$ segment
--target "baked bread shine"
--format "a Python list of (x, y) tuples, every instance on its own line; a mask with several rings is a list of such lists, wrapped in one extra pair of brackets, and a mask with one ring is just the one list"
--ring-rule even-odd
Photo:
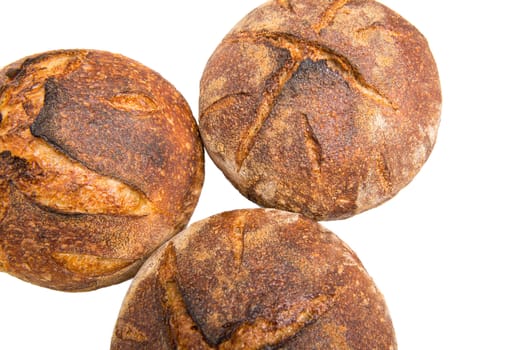
[(353, 251), (335, 235), (316, 222), (299, 214), (269, 209), (250, 209), (221, 213), (193, 224), (165, 244), (146, 261), (133, 281), (123, 303), (113, 335), (111, 350), (163, 349), (282, 349), (393, 350), (397, 348), (393, 326), (383, 297)]
[(157, 247), (185, 227), (196, 205), (203, 182), (203, 150), (195, 120), (186, 101), (174, 87), (157, 73), (135, 61), (120, 55), (97, 50), (58, 50), (27, 57), (0, 70), (0, 270), (32, 283), (50, 288), (69, 291), (90, 290), (120, 282), (133, 276), (145, 258)]
[(441, 92), (437, 68), (426, 39), (416, 28), (396, 13), (378, 2), (366, 0), (272, 0), (255, 9), (239, 22), (223, 40), (209, 60), (201, 80), (199, 123), (204, 144), (212, 159), (225, 175), (242, 194), (260, 205), (302, 213), (317, 220), (343, 219), (377, 206), (394, 196), (414, 178), (428, 158), (436, 141), (441, 109)]

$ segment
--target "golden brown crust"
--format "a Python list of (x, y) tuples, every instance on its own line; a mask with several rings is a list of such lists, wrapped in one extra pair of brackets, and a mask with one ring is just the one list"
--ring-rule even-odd
[(301, 215), (269, 209), (254, 209), (228, 212), (213, 216), (192, 225), (164, 245), (143, 265), (132, 284), (124, 301), (114, 332), (111, 349), (325, 349), (374, 349), (395, 350), (396, 346), (394, 331), (383, 297), (353, 251), (332, 233), (313, 221)]
[(437, 69), (425, 38), (411, 25), (397, 14), (377, 2), (360, 0), (348, 1), (275, 0), (270, 1), (251, 12), (227, 35), (209, 60), (201, 80), (200, 109), (200, 127), (205, 146), (213, 160), (240, 192), (260, 205), (300, 212), (315, 219), (323, 220), (344, 218), (377, 206), (392, 197), (413, 179), (427, 159), (434, 145), (440, 118), (441, 94)]
[(0, 174), (0, 229), (0, 268), (18, 277), (43, 286), (65, 290), (88, 290), (119, 282), (132, 276), (147, 255), (187, 224), (197, 202), (203, 182), (203, 151), (196, 123), (186, 102), (176, 89), (158, 74), (135, 61), (120, 55), (94, 50), (62, 50), (38, 54), (13, 63), (0, 71)]

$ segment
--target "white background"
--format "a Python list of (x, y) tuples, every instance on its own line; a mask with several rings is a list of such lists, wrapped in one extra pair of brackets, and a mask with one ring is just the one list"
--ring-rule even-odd
[[(524, 123), (524, 61), (521, 16), (517, 1), (463, 1), (383, 0), (385, 4), (405, 17), (427, 37), (439, 68), (444, 100), (441, 125), (437, 144), (428, 162), (412, 183), (393, 199), (380, 207), (347, 220), (323, 223), (344, 239), (357, 253), (385, 296), (392, 315), (400, 350), (463, 349), (524, 349), (523, 223), (521, 219), (524, 176), (522, 169), (524, 145), (522, 138)], [(233, 25), (264, 0), (182, 1), (103, 1), (75, 2), (3, 0), (0, 5), (0, 67), (32, 53), (61, 48), (92, 48), (118, 52), (137, 60), (159, 72), (186, 97), (196, 117), (198, 113), (199, 79), (209, 56)], [(108, 349), (117, 314), (130, 282), (87, 293), (63, 293), (34, 286), (0, 273), (0, 349)], [(239, 195), (207, 157), (205, 185), (192, 222), (226, 210), (256, 206)]]

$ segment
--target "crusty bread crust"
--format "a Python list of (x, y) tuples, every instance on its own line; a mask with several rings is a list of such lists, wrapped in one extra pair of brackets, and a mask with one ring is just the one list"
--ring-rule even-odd
[(391, 198), (410, 182), (428, 158), (435, 144), (441, 109), (441, 92), (437, 69), (426, 40), (419, 31), (393, 11), (374, 1), (274, 0), (262, 5), (250, 13), (227, 35), (209, 60), (201, 80), (199, 123), (204, 144), (212, 159), (241, 193), (260, 205), (302, 213), (318, 220), (342, 219), (372, 208)]
[(203, 182), (203, 151), (196, 123), (187, 103), (177, 90), (157, 73), (135, 61), (120, 55), (96, 50), (62, 50), (47, 52), (25, 58), (0, 70), (0, 239), (0, 269), (35, 284), (62, 290), (89, 290), (119, 282), (132, 276), (146, 256), (186, 225), (196, 205)]
[(269, 209), (251, 209), (221, 213), (193, 224), (169, 241), (147, 260), (132, 283), (123, 303), (113, 335), (111, 350), (126, 349), (310, 349), (393, 350), (397, 348), (393, 327), (384, 299), (356, 255), (343, 241), (314, 221), (298, 214)]

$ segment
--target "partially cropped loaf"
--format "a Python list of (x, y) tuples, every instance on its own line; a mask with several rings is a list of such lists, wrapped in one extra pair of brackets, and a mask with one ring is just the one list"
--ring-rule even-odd
[(156, 349), (282, 349), (393, 350), (397, 348), (393, 326), (384, 298), (354, 252), (334, 234), (316, 222), (302, 215), (271, 209), (253, 209), (227, 212), (196, 222), (170, 240), (145, 262), (132, 283), (123, 303), (113, 335), (111, 350)]
[(73, 291), (94, 289), (122, 281), (132, 276), (146, 257), (161, 244), (185, 227), (196, 205), (203, 182), (203, 151), (196, 123), (188, 105), (180, 93), (157, 73), (137, 62), (121, 55), (95, 50), (58, 50), (27, 57), (0, 70), (0, 269), (29, 282), (50, 288)]
[(261, 206), (278, 208), (302, 213), (318, 220), (343, 219), (377, 206), (394, 196), (412, 180), (429, 157), (436, 140), (441, 108), (441, 92), (437, 68), (426, 39), (415, 27), (396, 13), (378, 2), (367, 0), (271, 0), (255, 9), (239, 22), (223, 40), (209, 59), (201, 80), (199, 122), (204, 144), (214, 162), (241, 193)]

